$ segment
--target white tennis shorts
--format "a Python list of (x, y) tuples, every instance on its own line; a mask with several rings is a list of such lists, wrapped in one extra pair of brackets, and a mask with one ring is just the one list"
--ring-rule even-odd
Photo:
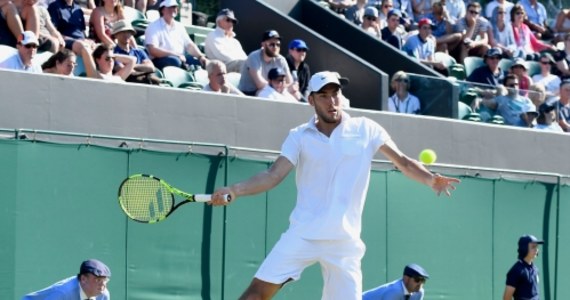
[(290, 279), (295, 280), (299, 279), (303, 270), (314, 263), (320, 263), (324, 282), (322, 300), (362, 300), (362, 283), (361, 260), (365, 252), (365, 244), (360, 240), (306, 240), (291, 232), (285, 232), (266, 258), (255, 275), (257, 279), (276, 284), (283, 284)]

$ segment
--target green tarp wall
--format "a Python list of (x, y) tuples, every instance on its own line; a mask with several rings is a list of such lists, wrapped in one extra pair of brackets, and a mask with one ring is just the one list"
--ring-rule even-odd
[[(164, 152), (80, 145), (58, 144), (17, 140), (0, 140), (0, 299), (18, 299), (25, 293), (40, 289), (66, 277), (76, 274), (81, 260), (96, 257), (111, 266), (113, 276), (108, 286), (114, 299), (236, 299), (248, 284), (259, 265), (286, 228), (295, 197), (294, 173), (271, 192), (239, 199), (227, 208), (195, 204), (187, 204), (163, 222), (149, 225), (128, 221), (118, 206), (117, 187), (127, 175), (137, 173), (155, 174), (182, 190), (199, 193), (210, 193), (216, 187), (244, 179), (268, 167), (271, 162), (227, 156), (222, 146), (219, 155)], [(426, 299), (501, 299), (506, 272), (516, 260), (516, 241), (521, 234), (530, 233), (547, 240), (537, 262), (541, 272), (541, 299), (570, 299), (570, 290), (562, 288), (570, 279), (570, 222), (569, 187), (535, 181), (517, 181), (465, 177), (452, 198), (436, 197), (429, 188), (409, 180), (399, 172), (379, 169), (374, 167), (364, 215), (362, 236), (368, 248), (363, 260), (364, 288), (368, 289), (399, 277), (405, 264), (415, 262), (425, 267), (431, 276), (426, 286)], [(300, 281), (286, 285), (276, 299), (320, 299), (322, 284), (319, 266), (313, 266), (305, 271)]]

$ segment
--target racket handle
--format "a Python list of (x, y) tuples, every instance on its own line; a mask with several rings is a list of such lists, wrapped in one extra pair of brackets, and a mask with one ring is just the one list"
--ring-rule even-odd
[[(211, 200), (212, 199), (212, 195), (210, 194), (195, 194), (194, 196), (194, 200), (197, 202), (207, 202)], [(227, 194), (223, 196), (223, 197), (226, 202), (230, 202), (231, 200), (231, 196), (228, 194)]]

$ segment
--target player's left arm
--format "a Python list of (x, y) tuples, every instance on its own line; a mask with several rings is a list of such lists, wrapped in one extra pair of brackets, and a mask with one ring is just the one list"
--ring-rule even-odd
[(424, 165), (416, 160), (412, 159), (401, 152), (392, 140), (389, 140), (378, 149), (381, 153), (394, 163), (397, 168), (406, 176), (419, 182), (431, 187), (438, 195), (444, 193), (449, 196), (452, 190), (455, 190), (453, 183), (460, 183), (459, 179), (443, 176), (439, 174), (433, 173), (427, 169)]

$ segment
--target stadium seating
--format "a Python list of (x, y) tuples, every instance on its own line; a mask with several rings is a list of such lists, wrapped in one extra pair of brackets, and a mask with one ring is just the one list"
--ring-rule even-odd
[(203, 69), (196, 69), (193, 74), (194, 74), (194, 77), (195, 81), (199, 83), (203, 86), (209, 84), (209, 80), (207, 71)]
[(514, 62), (513, 60), (506, 58), (502, 58), (499, 63), (499, 67), (504, 71), (508, 71), (513, 64)]
[(172, 86), (177, 88), (197, 90), (201, 90), (204, 86), (197, 82), (196, 82), (192, 75), (188, 72), (180, 68), (172, 66), (167, 66), (162, 70), (165, 78)]
[(469, 56), (464, 59), (464, 64), (465, 68), (466, 76), (467, 77), (477, 68), (484, 65), (484, 61), (481, 57)]

